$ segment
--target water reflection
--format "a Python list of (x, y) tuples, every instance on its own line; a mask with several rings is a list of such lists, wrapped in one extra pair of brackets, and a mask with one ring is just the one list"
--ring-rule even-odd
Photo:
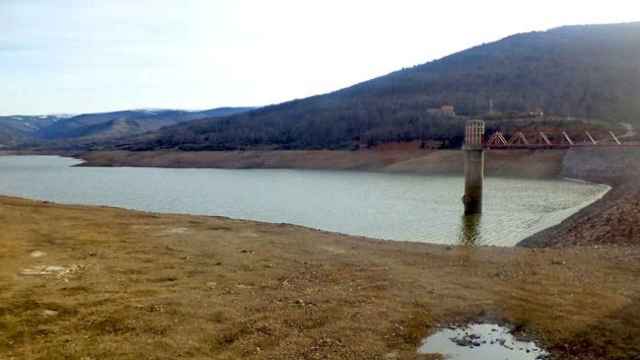
[(475, 214), (473, 215), (466, 215), (462, 217), (461, 227), (458, 239), (458, 243), (462, 245), (468, 246), (472, 246), (479, 245), (480, 236), (480, 232), (479, 230), (481, 222), (482, 214)]

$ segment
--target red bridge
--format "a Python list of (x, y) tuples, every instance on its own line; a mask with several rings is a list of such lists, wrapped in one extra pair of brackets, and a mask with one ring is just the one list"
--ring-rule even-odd
[(608, 131), (608, 136), (598, 140), (588, 131), (584, 131), (584, 139), (580, 141), (571, 138), (565, 130), (551, 138), (557, 139), (554, 143), (549, 136), (541, 131), (527, 139), (523, 132), (517, 132), (507, 139), (503, 133), (499, 131), (495, 133), (485, 141), (485, 122), (481, 120), (468, 120), (465, 126), (465, 139), (463, 148), (465, 155), (465, 189), (463, 200), (466, 215), (473, 215), (482, 213), (482, 204), (485, 167), (485, 149), (501, 150), (512, 149), (549, 149), (590, 148), (605, 147), (622, 149), (628, 147), (640, 147), (638, 142), (623, 144), (619, 139), (624, 138), (634, 138), (633, 128), (629, 125), (629, 131), (620, 137), (616, 136), (612, 131)]
[(597, 139), (592, 136), (590, 132), (585, 131), (583, 140), (577, 141), (569, 136), (565, 130), (560, 135), (560, 141), (551, 141), (548, 135), (543, 132), (538, 132), (536, 136), (532, 138), (528, 138), (521, 132), (517, 132), (508, 139), (505, 136), (502, 132), (496, 132), (485, 142), (483, 147), (487, 149), (503, 150), (510, 149), (565, 149), (577, 147), (640, 147), (639, 143), (624, 143), (611, 131), (607, 132), (609, 136), (603, 139)]

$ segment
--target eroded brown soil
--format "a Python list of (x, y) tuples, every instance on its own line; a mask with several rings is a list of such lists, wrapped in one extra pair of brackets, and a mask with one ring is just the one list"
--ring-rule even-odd
[[(138, 152), (116, 151), (84, 153), (77, 156), (86, 161), (82, 166), (126, 166), (149, 167), (191, 168), (225, 168), (229, 169), (268, 168), (376, 171), (422, 174), (459, 174), (463, 172), (463, 152), (458, 150), (441, 150), (397, 149), (389, 147), (378, 150), (340, 151), (264, 151), (208, 152), (160, 151)], [(517, 176), (542, 178), (560, 176), (565, 150), (533, 151), (514, 150), (516, 151), (495, 151), (487, 153), (487, 175), (492, 176)]]

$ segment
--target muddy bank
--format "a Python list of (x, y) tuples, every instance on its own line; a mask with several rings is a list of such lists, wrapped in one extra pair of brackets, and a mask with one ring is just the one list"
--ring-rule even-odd
[(633, 359), (640, 351), (640, 319), (636, 316), (640, 311), (640, 248), (615, 246), (548, 249), (451, 247), (373, 240), (318, 231), (296, 226), (269, 224), (210, 217), (163, 215), (108, 208), (60, 205), (2, 197), (0, 203), (3, 228), (0, 237), (0, 358), (71, 359), (180, 359), (427, 359), (416, 352), (422, 338), (444, 325), (489, 318), (510, 323), (534, 337), (561, 359)]
[[(273, 168), (331, 170), (350, 170), (426, 174), (463, 174), (463, 152), (456, 150), (402, 150), (386, 149), (384, 150), (338, 151), (254, 151), (232, 152), (191, 152), (169, 151), (131, 152), (120, 151), (112, 152), (93, 152), (77, 155), (86, 162), (81, 166), (115, 166), (189, 168), (223, 168), (228, 169)], [(561, 174), (565, 150), (541, 151), (496, 151), (487, 153), (487, 175), (492, 176), (517, 176), (539, 178), (556, 177)]]
[(520, 246), (535, 247), (589, 245), (601, 245), (605, 244), (622, 245), (640, 245), (640, 193), (640, 150), (632, 149), (581, 149), (569, 151), (564, 158), (562, 176), (570, 178), (608, 184), (614, 188), (604, 198), (575, 214), (558, 225), (541, 232), (521, 242)]

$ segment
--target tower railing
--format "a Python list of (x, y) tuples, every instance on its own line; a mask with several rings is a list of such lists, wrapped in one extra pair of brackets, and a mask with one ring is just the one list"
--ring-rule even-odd
[(465, 140), (464, 145), (465, 149), (473, 149), (482, 148), (484, 141), (485, 128), (485, 124), (483, 120), (471, 120), (466, 123), (465, 129)]

